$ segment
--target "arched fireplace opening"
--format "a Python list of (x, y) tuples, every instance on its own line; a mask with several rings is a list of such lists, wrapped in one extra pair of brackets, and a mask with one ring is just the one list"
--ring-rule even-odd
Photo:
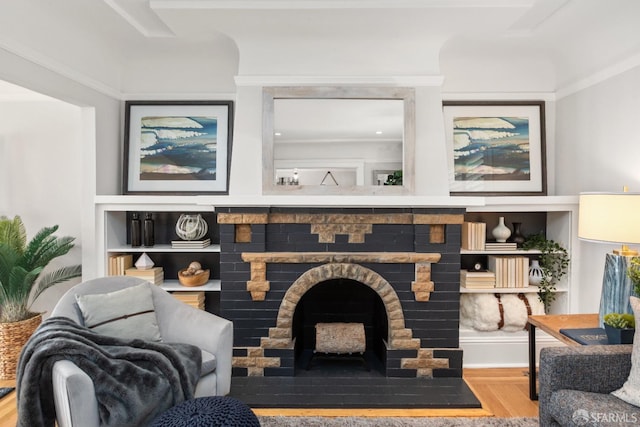
[[(321, 282), (312, 287), (302, 296), (295, 309), (292, 327), (292, 333), (295, 340), (295, 356), (296, 375), (385, 375), (384, 364), (386, 349), (385, 343), (388, 339), (388, 321), (385, 306), (379, 295), (370, 287), (355, 280), (344, 278), (336, 278)], [(364, 325), (366, 349), (361, 359), (358, 354), (344, 354), (340, 355), (319, 353), (314, 353), (316, 346), (316, 327), (317, 323), (360, 323)]]

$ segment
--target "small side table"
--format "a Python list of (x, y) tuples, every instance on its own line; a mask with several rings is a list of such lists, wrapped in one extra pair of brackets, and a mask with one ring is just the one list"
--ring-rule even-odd
[(530, 400), (538, 400), (536, 365), (536, 328), (540, 328), (543, 331), (562, 342), (571, 346), (578, 346), (582, 345), (561, 333), (559, 329), (588, 328), (593, 328), (598, 327), (598, 313), (592, 314), (577, 314), (555, 315), (532, 315), (528, 316), (528, 321), (529, 337), (528, 341), (529, 347), (529, 382)]

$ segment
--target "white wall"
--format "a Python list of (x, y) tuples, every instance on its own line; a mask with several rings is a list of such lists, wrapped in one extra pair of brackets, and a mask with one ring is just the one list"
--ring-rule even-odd
[[(10, 161), (1, 161), (0, 180), (6, 181), (0, 189), (13, 188), (0, 197), (0, 212), (8, 214), (20, 213), (26, 223), (28, 232), (46, 225), (60, 224), (60, 234), (76, 236), (77, 245), (63, 262), (67, 264), (82, 263), (85, 277), (94, 277), (97, 265), (96, 252), (96, 229), (94, 198), (96, 194), (117, 194), (120, 188), (121, 140), (121, 101), (91, 88), (91, 81), (81, 83), (38, 64), (32, 57), (28, 60), (0, 48), (0, 79), (7, 81), (62, 101), (41, 105), (32, 104), (28, 106), (10, 105), (0, 117), (1, 126), (20, 125), (24, 127), (14, 134), (2, 132), (0, 152), (3, 156), (11, 150)], [(44, 306), (36, 307), (46, 311), (58, 298), (46, 294), (41, 296)], [(65, 289), (61, 286), (51, 291), (58, 295)], [(5, 167), (10, 164), (10, 171)], [(46, 126), (40, 125), (41, 120)]]
[[(557, 100), (556, 124), (557, 128), (555, 157), (556, 161), (556, 186), (558, 194), (566, 195), (589, 191), (622, 191), (623, 185), (628, 185), (631, 191), (640, 192), (640, 136), (637, 130), (640, 116), (640, 66)], [(604, 266), (605, 254), (617, 246), (581, 242), (580, 247), (579, 281), (576, 285), (579, 311), (584, 312), (598, 312)]]

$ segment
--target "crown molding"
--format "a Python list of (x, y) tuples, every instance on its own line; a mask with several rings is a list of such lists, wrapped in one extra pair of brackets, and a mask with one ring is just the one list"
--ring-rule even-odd
[(625, 72), (640, 66), (640, 53), (603, 69), (585, 78), (576, 81), (561, 88), (556, 91), (556, 97), (558, 100), (576, 93), (610, 79)]
[(118, 99), (122, 98), (121, 92), (114, 88), (90, 77), (56, 61), (47, 56), (14, 41), (0, 40), (0, 48), (25, 60), (32, 63), (43, 67), (51, 71), (72, 81), (87, 87), (105, 95)]
[(440, 75), (426, 76), (271, 76), (249, 75), (235, 76), (235, 82), (237, 86), (327, 86), (338, 85), (361, 86), (408, 86), (412, 87), (431, 86), (441, 87), (444, 81), (444, 77)]

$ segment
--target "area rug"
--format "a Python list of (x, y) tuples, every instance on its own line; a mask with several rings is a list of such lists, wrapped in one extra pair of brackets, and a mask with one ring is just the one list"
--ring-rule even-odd
[(13, 388), (0, 388), (0, 399), (7, 395), (8, 394), (15, 389)]
[(387, 427), (499, 427), (539, 427), (538, 418), (499, 418), (489, 417), (467, 418), (460, 417), (456, 418), (450, 417), (446, 418), (438, 417), (326, 417), (308, 417), (258, 416), (262, 427)]

